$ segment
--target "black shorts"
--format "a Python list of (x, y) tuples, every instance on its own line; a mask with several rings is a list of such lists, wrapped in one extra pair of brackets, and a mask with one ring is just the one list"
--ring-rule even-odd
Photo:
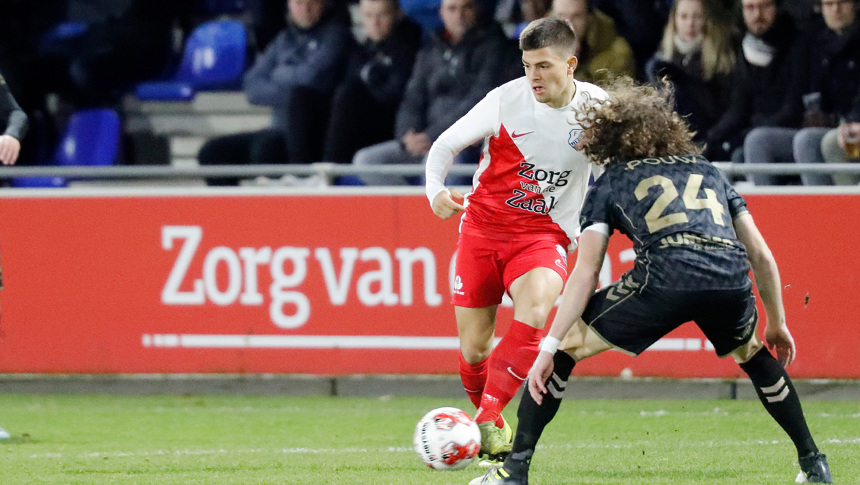
[(754, 334), (758, 318), (751, 282), (747, 288), (724, 290), (691, 290), (656, 288), (639, 285), (626, 276), (620, 281), (599, 291), (592, 296), (583, 314), (583, 320), (591, 327), (609, 344), (620, 349), (637, 355), (674, 329), (688, 321), (695, 322), (714, 346), (716, 353), (721, 357), (726, 356), (749, 340)]

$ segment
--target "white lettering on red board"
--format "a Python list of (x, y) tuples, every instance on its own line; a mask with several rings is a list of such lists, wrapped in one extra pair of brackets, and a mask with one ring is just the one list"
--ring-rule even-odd
[[(238, 303), (245, 306), (257, 306), (265, 303), (265, 299), (258, 286), (258, 276), (261, 271), (268, 271), (272, 281), (268, 289), (270, 319), (277, 327), (287, 329), (298, 328), (307, 322), (311, 313), (311, 301), (300, 289), (308, 274), (310, 254), (314, 256), (313, 270), (320, 270), (330, 302), (334, 305), (345, 305), (352, 290), (361, 303), (367, 306), (410, 306), (414, 305), (413, 278), (415, 266), (421, 264), (423, 274), (424, 303), (431, 307), (442, 304), (442, 295), (437, 292), (436, 256), (429, 248), (395, 248), (393, 256), (387, 249), (380, 247), (359, 248), (349, 247), (339, 249), (340, 264), (337, 268), (329, 248), (314, 248), (285, 246), (277, 248), (265, 247), (258, 248), (217, 246), (207, 250), (201, 249), (204, 234), (201, 226), (163, 226), (162, 231), (162, 250), (175, 251), (176, 257), (161, 293), (161, 302), (170, 305), (203, 305), (208, 302), (222, 306)], [(356, 261), (373, 263), (374, 269), (364, 271), (358, 275), (353, 285)], [(197, 258), (202, 258), (202, 273), (195, 275), (188, 272)], [(399, 292), (395, 292), (395, 260), (397, 268)], [(219, 284), (218, 275), (219, 270), (228, 277)]]

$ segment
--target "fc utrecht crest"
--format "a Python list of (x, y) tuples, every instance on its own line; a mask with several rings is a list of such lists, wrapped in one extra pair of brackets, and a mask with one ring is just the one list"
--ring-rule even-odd
[(581, 142), (584, 136), (584, 131), (580, 128), (575, 128), (570, 130), (569, 134), (568, 143), (571, 147), (576, 148), (576, 145)]

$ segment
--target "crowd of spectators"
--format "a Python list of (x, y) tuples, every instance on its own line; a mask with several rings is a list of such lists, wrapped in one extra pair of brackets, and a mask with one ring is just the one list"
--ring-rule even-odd
[[(264, 130), (209, 139), (198, 154), (200, 164), (308, 163), (318, 161), (364, 165), (421, 163), (435, 138), (497, 85), (522, 75), (516, 42), (519, 31), (530, 21), (550, 14), (570, 21), (579, 36), (577, 79), (598, 83), (623, 74), (672, 87), (677, 109), (689, 122), (710, 160), (743, 163), (813, 163), (858, 161), (851, 145), (860, 127), (860, 0), (254, 0), (244, 0), (225, 12), (243, 20), (249, 35), (250, 60), (241, 87), (250, 103), (271, 107), (272, 125)], [(137, 82), (161, 78), (175, 66), (184, 40), (196, 25), (220, 13), (212, 5), (231, 3), (219, 0), (0, 0), (0, 70), (30, 120), (30, 133), (23, 143), (20, 164), (44, 163), (56, 139), (63, 111), (98, 106), (118, 107)], [(858, 177), (808, 174), (797, 177), (754, 176), (754, 184), (857, 184)], [(362, 183), (390, 185), (417, 182), (406, 177), (362, 175)], [(462, 162), (477, 163), (480, 146), (462, 153)]]

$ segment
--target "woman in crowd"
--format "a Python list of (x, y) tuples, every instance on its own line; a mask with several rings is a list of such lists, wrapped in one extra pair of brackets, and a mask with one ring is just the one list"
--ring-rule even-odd
[(735, 56), (733, 29), (727, 21), (721, 7), (712, 0), (675, 0), (673, 4), (659, 49), (645, 67), (649, 82), (665, 77), (672, 83), (676, 94), (675, 102), (677, 111), (685, 117), (697, 135), (697, 141), (702, 139), (707, 131), (722, 115), (730, 92), (730, 85)]

